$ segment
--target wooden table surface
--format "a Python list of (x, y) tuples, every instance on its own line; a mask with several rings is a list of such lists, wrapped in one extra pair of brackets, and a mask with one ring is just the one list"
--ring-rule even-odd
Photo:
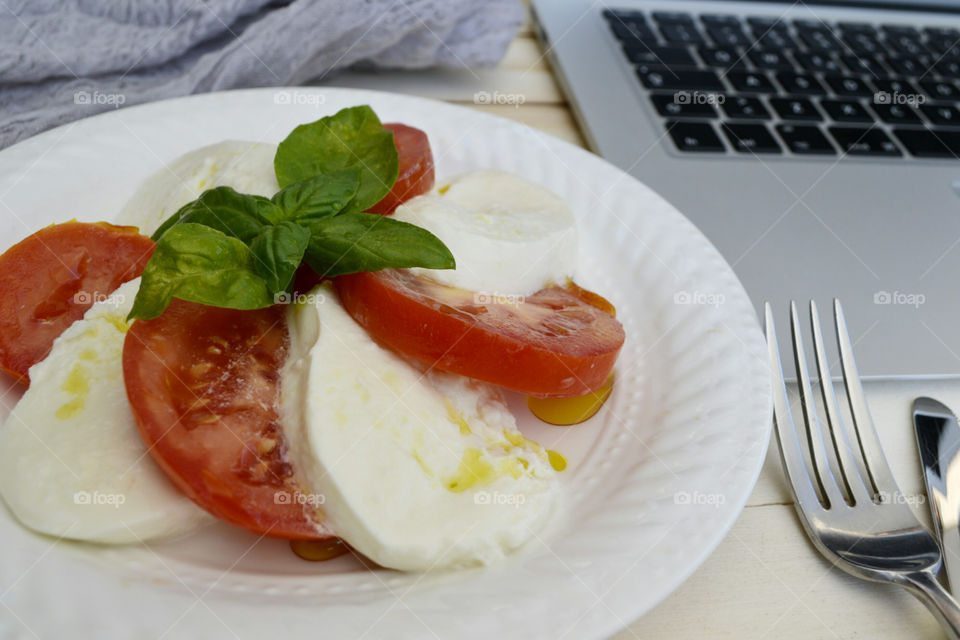
[[(825, 638), (943, 638), (938, 626), (918, 601), (896, 587), (864, 583), (832, 567), (810, 545), (798, 521), (781, 472), (775, 444), (771, 445), (761, 476), (742, 514), (718, 548), (687, 582), (658, 606), (636, 621), (624, 620), (615, 640), (635, 638), (734, 638), (741, 640), (760, 638), (796, 639)], [(527, 25), (521, 29), (497, 68), (485, 70), (435, 70), (408, 72), (348, 72), (326, 78), (319, 84), (394, 91), (452, 102), (513, 120), (584, 147), (584, 139), (554, 78), (540, 45)], [(876, 381), (865, 384), (868, 399), (891, 465), (905, 493), (922, 499), (922, 484), (910, 420), (910, 407), (914, 396), (931, 395), (953, 407), (960, 407), (960, 382), (944, 380), (916, 382)], [(520, 105), (481, 105), (484, 93), (523, 98)], [(928, 520), (926, 505), (920, 505), (917, 514)]]

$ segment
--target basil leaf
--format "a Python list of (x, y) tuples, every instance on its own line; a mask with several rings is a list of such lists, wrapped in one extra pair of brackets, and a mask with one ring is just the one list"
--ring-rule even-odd
[(321, 275), (329, 277), (362, 271), (373, 271), (389, 268), (421, 267), (435, 269), (455, 269), (455, 260), (445, 245), (429, 231), (411, 224), (375, 214), (357, 213), (345, 213), (340, 215), (311, 222), (309, 228), (311, 235), (305, 258), (308, 265)]
[(358, 192), (350, 210), (362, 211), (377, 203), (390, 191), (398, 176), (398, 158), (392, 132), (385, 130), (372, 109), (364, 105), (344, 109), (333, 115), (295, 128), (279, 146), (274, 161), (276, 176), (281, 187), (325, 173), (349, 167), (356, 167), (360, 172)]
[(177, 212), (165, 221), (152, 237), (157, 242), (174, 225), (186, 223), (195, 223), (203, 225), (248, 242), (259, 233), (264, 224), (268, 224), (283, 219), (279, 207), (265, 197), (238, 193), (232, 187), (222, 186), (203, 192), (198, 199), (186, 204)]
[(358, 193), (360, 170), (355, 167), (349, 167), (344, 169), (329, 172), (313, 178), (293, 183), (274, 195), (271, 201), (282, 210), (285, 219), (299, 222), (331, 216), (343, 211)]
[(158, 242), (155, 251), (144, 269), (140, 287), (128, 318), (150, 319), (161, 315), (174, 297), (213, 306), (237, 309), (255, 309), (270, 306), (274, 301), (264, 280), (255, 271), (253, 254), (244, 242), (212, 228), (197, 223), (179, 223), (171, 227)]
[(291, 221), (286, 221), (276, 225), (266, 227), (250, 242), (250, 248), (255, 258), (255, 271), (265, 282), (271, 294), (277, 294), (287, 290), (302, 259), (310, 238), (310, 232), (298, 224)]
[(180, 220), (181, 216), (187, 209), (193, 205), (193, 201), (181, 207), (180, 209), (165, 220), (152, 235), (151, 238), (155, 243), (173, 226), (177, 224)]

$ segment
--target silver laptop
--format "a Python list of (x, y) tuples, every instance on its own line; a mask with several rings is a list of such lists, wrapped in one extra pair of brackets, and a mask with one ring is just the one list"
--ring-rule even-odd
[(789, 300), (817, 300), (825, 322), (834, 296), (842, 300), (862, 373), (869, 376), (960, 375), (960, 1), (795, 2), (703, 0), (533, 0), (534, 25), (592, 149), (655, 189), (695, 223), (731, 263), (759, 310), (769, 300), (782, 318)]

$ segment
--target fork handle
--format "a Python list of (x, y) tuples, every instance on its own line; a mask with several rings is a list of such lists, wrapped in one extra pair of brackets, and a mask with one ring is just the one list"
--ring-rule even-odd
[(906, 574), (903, 586), (920, 600), (933, 614), (951, 639), (960, 640), (960, 605), (954, 598), (940, 583), (932, 571), (919, 571), (914, 573)]

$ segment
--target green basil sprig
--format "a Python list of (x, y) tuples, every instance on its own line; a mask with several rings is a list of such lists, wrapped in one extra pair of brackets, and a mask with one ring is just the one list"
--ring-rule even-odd
[(418, 226), (376, 214), (358, 213), (345, 213), (314, 222), (309, 225), (311, 235), (304, 260), (316, 272), (330, 277), (363, 271), (375, 271), (386, 268), (401, 268), (418, 267), (434, 269), (449, 269), (455, 266), (453, 258), (446, 246), (428, 231)]
[(158, 244), (144, 271), (139, 289), (129, 317), (147, 319), (159, 316), (175, 297), (214, 306), (228, 306), (235, 309), (259, 309), (274, 304), (274, 299), (265, 282), (256, 270), (254, 254), (245, 243), (216, 229), (198, 223), (182, 223), (169, 229)]
[(158, 244), (142, 275), (141, 284), (129, 318), (151, 319), (160, 315), (174, 298), (232, 309), (254, 309), (267, 307), (284, 298), (302, 261), (322, 276), (332, 276), (391, 268), (421, 267), (435, 269), (455, 268), (455, 260), (442, 241), (425, 229), (384, 216), (360, 212), (379, 201), (392, 188), (397, 176), (397, 151), (391, 134), (368, 106), (358, 106), (295, 129), (279, 146), (274, 166), (281, 189), (271, 198), (240, 193), (227, 186), (207, 190), (164, 222), (152, 237)]
[(282, 187), (322, 174), (348, 167), (356, 167), (359, 171), (359, 186), (351, 211), (364, 211), (378, 202), (390, 191), (398, 176), (398, 158), (392, 132), (384, 128), (373, 110), (368, 106), (357, 106), (344, 109), (333, 115), (308, 124), (298, 126), (279, 144), (274, 163), (278, 183)]

